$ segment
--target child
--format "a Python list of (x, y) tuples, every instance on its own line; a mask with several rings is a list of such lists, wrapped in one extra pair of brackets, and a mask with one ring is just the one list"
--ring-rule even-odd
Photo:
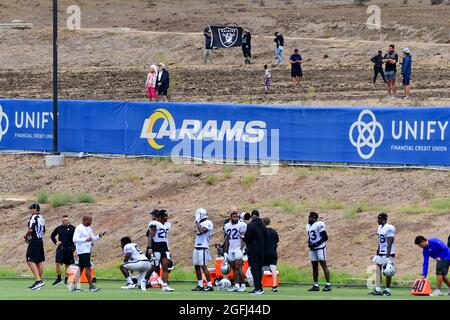
[(264, 65), (265, 74), (264, 77), (264, 85), (265, 91), (269, 91), (268, 90), (271, 83), (271, 69), (267, 66), (269, 65)]
[(150, 68), (147, 78), (146, 85), (149, 101), (156, 101), (157, 97), (156, 83), (157, 77), (157, 67), (153, 64)]

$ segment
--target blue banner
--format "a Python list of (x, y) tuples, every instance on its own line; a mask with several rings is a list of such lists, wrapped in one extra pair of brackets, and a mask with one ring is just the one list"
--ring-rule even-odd
[[(261, 162), (268, 161), (296, 161), (407, 165), (450, 165), (450, 133), (449, 129), (450, 109), (444, 107), (404, 108), (314, 107), (173, 103), (90, 101), (59, 101), (59, 151), (64, 152), (79, 152), (117, 154), (173, 156), (206, 159), (214, 158)], [(11, 150), (52, 151), (52, 100), (0, 100), (0, 150)]]

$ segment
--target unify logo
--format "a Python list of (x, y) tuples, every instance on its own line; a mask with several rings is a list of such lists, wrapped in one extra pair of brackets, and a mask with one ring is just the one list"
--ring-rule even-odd
[[(267, 126), (265, 122), (256, 120), (247, 122), (245, 121), (236, 121), (233, 125), (231, 121), (224, 120), (220, 122), (216, 120), (209, 120), (203, 124), (201, 120), (195, 119), (184, 119), (179, 130), (177, 128), (174, 119), (170, 112), (164, 108), (159, 108), (147, 119), (144, 122), (141, 133), (140, 138), (146, 139), (151, 147), (158, 150), (163, 148), (165, 145), (157, 141), (166, 138), (168, 138), (173, 141), (185, 140), (190, 141), (194, 140), (199, 141), (234, 141), (254, 144), (263, 141), (265, 134), (265, 130)], [(159, 126), (159, 130), (156, 130), (157, 125)]]
[[(352, 145), (357, 148), (357, 152), (361, 158), (366, 160), (371, 158), (374, 154), (377, 147), (378, 147), (382, 144), (384, 136), (384, 132), (383, 128), (379, 122), (377, 122), (375, 115), (372, 111), (368, 110), (363, 110), (360, 114), (357, 121), (352, 124), (349, 131), (349, 138)], [(354, 137), (354, 130), (357, 129), (358, 136), (355, 141)], [(370, 118), (368, 122), (363, 121), (365, 116)]]
[(227, 48), (232, 46), (237, 42), (238, 38), (238, 29), (236, 28), (231, 28), (228, 27), (224, 28), (219, 28), (218, 31), (220, 40), (223, 46)]
[(7, 115), (3, 110), (2, 106), (0, 104), (0, 142), (1, 142), (4, 135), (8, 132), (9, 126), (9, 119)]

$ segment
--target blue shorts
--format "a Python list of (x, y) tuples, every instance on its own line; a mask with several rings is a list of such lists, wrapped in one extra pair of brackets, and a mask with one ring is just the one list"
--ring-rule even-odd
[(409, 76), (403, 76), (403, 80), (402, 81), (403, 85), (408, 86), (406, 85), (410, 85), (410, 83), (411, 77)]

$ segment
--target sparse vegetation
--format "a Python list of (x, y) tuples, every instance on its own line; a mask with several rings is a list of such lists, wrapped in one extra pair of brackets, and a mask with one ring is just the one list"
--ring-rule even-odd
[(75, 198), (73, 195), (66, 193), (60, 193), (51, 195), (49, 200), (50, 204), (54, 207), (58, 207), (66, 205), (75, 202)]
[(245, 175), (241, 180), (241, 185), (248, 188), (256, 182), (256, 177), (252, 175)]
[(79, 203), (94, 203), (96, 202), (95, 198), (92, 194), (84, 192), (85, 193), (81, 193), (76, 196), (76, 202)]
[(37, 195), (37, 202), (43, 204), (44, 204), (48, 203), (49, 199), (49, 193), (46, 191), (39, 191)]
[(319, 209), (322, 210), (334, 210), (343, 209), (344, 207), (344, 205), (340, 202), (336, 200), (328, 199), (324, 199), (326, 200), (321, 200), (319, 203)]
[(220, 181), (221, 181), (220, 177), (216, 175), (212, 174), (209, 174), (206, 178), (206, 183), (209, 185), (213, 185)]

